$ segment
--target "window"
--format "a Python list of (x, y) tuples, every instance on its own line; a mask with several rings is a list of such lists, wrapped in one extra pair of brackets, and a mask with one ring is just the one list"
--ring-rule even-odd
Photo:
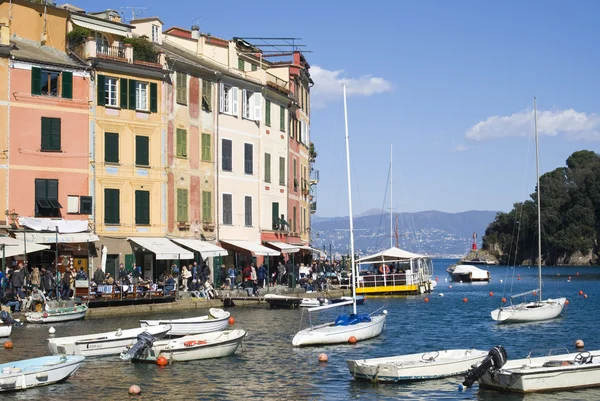
[(147, 102), (148, 97), (147, 88), (148, 84), (144, 82), (140, 82), (136, 81), (135, 84), (135, 108), (138, 110), (148, 110), (148, 100)]
[(279, 203), (277, 202), (273, 202), (272, 205), (272, 229), (275, 230), (279, 229), (280, 225), (279, 216)]
[(96, 31), (95, 33), (94, 31), (94, 35), (96, 46), (96, 53), (99, 54), (105, 55), (109, 55), (109, 42), (106, 36), (101, 33)]
[(179, 157), (183, 158), (187, 158), (187, 131), (183, 129), (177, 129), (176, 132), (176, 156)]
[(293, 187), (294, 191), (297, 191), (298, 187), (297, 172), (297, 162), (294, 158), (293, 163)]
[(53, 96), (58, 97), (60, 93), (63, 98), (72, 99), (72, 93), (73, 79), (72, 72), (64, 72), (53, 70), (44, 69), (37, 67), (32, 67), (31, 72), (31, 94), (36, 95)]
[(120, 224), (120, 190), (116, 189), (112, 189), (104, 188), (104, 224)]
[(262, 112), (262, 98), (261, 94), (249, 91), (242, 89), (242, 118), (248, 119), (256, 121), (260, 121)]
[(212, 223), (212, 193), (208, 191), (203, 191), (202, 194), (202, 222), (207, 223)]
[(252, 226), (252, 197), (250, 196), (245, 196), (245, 226), (249, 227)]
[(105, 163), (119, 163), (119, 133), (113, 133), (105, 132), (104, 159)]
[(41, 117), (41, 151), (61, 151), (61, 118), (55, 118)]
[(306, 208), (302, 208), (303, 217), (302, 218), (302, 224), (303, 232), (306, 232), (306, 221), (307, 223), (306, 214)]
[(150, 225), (150, 207), (149, 203), (150, 199), (150, 192), (142, 190), (135, 190), (135, 225)]
[(238, 117), (238, 88), (226, 85), (222, 83), (220, 85), (220, 98), (219, 109), (221, 113), (228, 114)]
[(226, 225), (232, 225), (232, 195), (230, 194), (223, 194), (223, 224)]
[(201, 155), (202, 161), (205, 161), (210, 162), (211, 160), (211, 135), (207, 133), (203, 133), (202, 136), (201, 141), (202, 151)]
[(223, 139), (222, 142), (222, 170), (225, 171), (232, 171), (232, 141), (227, 139)]
[(86, 214), (88, 215), (93, 214), (93, 201), (91, 196), (80, 196), (79, 201), (79, 213), (82, 214)]
[(251, 64), (251, 70), (253, 71), (257, 71), (258, 67), (256, 64)]
[(157, 43), (159, 42), (160, 28), (158, 25), (152, 25), (152, 42)]
[(265, 182), (270, 183), (271, 181), (271, 156), (269, 153), (265, 153), (265, 179), (264, 177)]
[(203, 79), (202, 84), (202, 109), (208, 112), (212, 111), (212, 82)]
[(240, 71), (244, 71), (245, 69), (245, 61), (243, 59), (239, 58), (238, 59), (238, 68)]
[(117, 78), (111, 77), (104, 77), (104, 105), (107, 106), (117, 107)]
[(284, 157), (280, 157), (279, 160), (279, 185), (285, 186), (285, 171), (286, 170), (285, 165), (285, 159)]
[(149, 137), (145, 136), (136, 136), (136, 159), (135, 164), (138, 166), (149, 166)]
[(282, 106), (280, 106), (280, 131), (286, 132), (285, 131), (285, 108)]
[(271, 103), (269, 100), (265, 100), (265, 122), (266, 126), (271, 126)]
[(187, 104), (187, 74), (179, 72), (177, 72), (176, 77), (176, 99), (177, 103), (185, 105)]
[(297, 210), (295, 205), (293, 208), (292, 226), (293, 227), (292, 230), (293, 232), (297, 232), (296, 229), (296, 212)]
[(60, 210), (62, 207), (58, 201), (58, 179), (35, 179), (35, 217), (60, 217)]
[(188, 189), (177, 189), (177, 221), (181, 221), (184, 222), (188, 221)]
[(244, 170), (245, 174), (252, 175), (253, 173), (253, 145), (251, 144), (245, 143), (244, 146)]

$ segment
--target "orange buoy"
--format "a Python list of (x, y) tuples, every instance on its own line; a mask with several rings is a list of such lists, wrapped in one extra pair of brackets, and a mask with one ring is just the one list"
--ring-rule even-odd
[(489, 293), (490, 298), (491, 297), (495, 294), (491, 291)]
[(522, 280), (520, 279), (522, 278), (518, 277), (518, 281)]
[(3, 345), (5, 349), (11, 349), (13, 348), (13, 344), (12, 341), (5, 341)]
[(520, 274), (516, 275), (519, 277), (520, 277)]
[(328, 360), (328, 356), (326, 354), (322, 353), (320, 355), (319, 353), (318, 360), (320, 362), (327, 362)]
[(565, 301), (565, 305), (568, 305), (569, 304), (569, 300), (568, 299)]
[(156, 361), (156, 364), (160, 366), (167, 366), (169, 362), (166, 357), (162, 356), (159, 356)]
[(357, 338), (354, 336), (350, 336), (348, 340), (349, 343), (351, 344), (355, 344), (357, 342)]
[(47, 318), (48, 317), (48, 313), (46, 312), (44, 312), (42, 316), (43, 318)]
[(428, 303), (429, 302), (429, 298), (427, 297), (425, 297), (424, 300), (425, 303)]
[(584, 298), (586, 298), (587, 300), (588, 296), (587, 294), (586, 294), (584, 294)]
[(583, 291), (581, 289), (579, 292), (579, 295), (583, 295)]
[(229, 324), (232, 325), (235, 323), (235, 319), (231, 316), (229, 319)]
[(505, 297), (501, 297), (503, 298), (501, 299), (503, 303), (506, 303), (507, 301)]
[(128, 393), (131, 395), (138, 395), (141, 393), (141, 389), (140, 387), (136, 385), (131, 385), (128, 391)]
[(464, 304), (465, 303), (469, 302), (468, 301), (468, 300), (465, 296), (463, 299)]

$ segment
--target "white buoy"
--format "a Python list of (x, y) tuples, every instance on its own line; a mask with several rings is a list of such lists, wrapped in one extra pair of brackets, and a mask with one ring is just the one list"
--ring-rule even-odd
[(49, 332), (50, 334), (54, 334), (56, 331), (54, 327), (50, 327), (49, 330)]
[(442, 293), (440, 293), (439, 296), (442, 297), (445, 295)]
[(445, 282), (449, 281), (447, 279), (447, 278), (445, 278)]
[(500, 279), (500, 283), (503, 283), (503, 281), (504, 280)]

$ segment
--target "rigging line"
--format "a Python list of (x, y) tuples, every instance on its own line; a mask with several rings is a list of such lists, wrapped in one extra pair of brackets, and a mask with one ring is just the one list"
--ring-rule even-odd
[[(391, 165), (389, 169), (388, 167), (388, 174), (385, 187), (383, 203), (382, 205), (380, 217), (376, 239), (376, 249), (379, 249), (379, 241), (381, 233), (383, 217), (386, 212), (385, 211), (385, 206), (387, 199), (387, 193), (389, 186), (389, 182), (391, 170)], [(390, 208), (392, 207), (390, 204)]]
[[(334, 138), (337, 134), (339, 116), (341, 113), (341, 99), (337, 99), (337, 109), (335, 115), (333, 130)], [(336, 202), (336, 206), (334, 210), (340, 210), (340, 199), (339, 195), (341, 192), (342, 179), (337, 179), (338, 186)], [(343, 163), (338, 163), (339, 171), (336, 177), (343, 177)], [(341, 146), (339, 149), (343, 149)]]
[[(423, 254), (421, 243), (419, 236), (418, 236), (413, 214), (410, 212), (408, 212), (410, 225), (409, 230), (413, 229), (412, 230), (414, 237), (418, 253)], [(406, 186), (404, 182), (404, 179), (401, 168), (399, 173), (400, 177), (400, 182), (403, 196), (405, 200), (409, 197), (406, 190)]]

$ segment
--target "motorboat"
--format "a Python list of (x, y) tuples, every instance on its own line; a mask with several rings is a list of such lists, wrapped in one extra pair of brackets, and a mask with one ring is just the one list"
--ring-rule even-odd
[(64, 381), (74, 374), (86, 358), (82, 356), (63, 356), (48, 356), (30, 359), (21, 360), (0, 364), (0, 392), (31, 389), (29, 388), (44, 386)]
[(188, 361), (223, 357), (233, 355), (242, 342), (246, 335), (246, 331), (239, 329), (230, 330), (199, 334), (186, 336), (174, 339), (164, 340), (157, 340), (146, 333), (142, 333), (138, 338), (138, 342), (119, 356), (123, 360), (129, 360), (133, 362), (156, 362), (160, 356), (165, 358), (170, 362)]
[(316, 307), (329, 304), (329, 300), (321, 297), (319, 298), (304, 298), (301, 300), (300, 307), (305, 307), (309, 308)]
[(119, 329), (115, 331), (85, 335), (54, 338), (47, 339), (49, 349), (52, 354), (81, 355), (84, 356), (99, 356), (118, 355), (136, 342), (138, 334), (145, 332), (157, 337), (161, 337), (167, 334), (172, 327), (169, 325), (154, 326), (137, 328), (123, 330)]
[(83, 304), (70, 307), (62, 307), (36, 312), (27, 312), (25, 315), (27, 322), (32, 323), (38, 323), (42, 324), (47, 323), (53, 323), (69, 321), (83, 319), (85, 316), (88, 309), (88, 305)]
[(484, 359), (489, 352), (473, 349), (453, 349), (386, 357), (346, 361), (350, 373), (356, 379), (378, 382), (402, 382), (441, 378), (460, 375), (466, 373), (472, 365)]
[[(333, 304), (342, 302), (351, 301), (352, 301), (352, 297), (344, 296), (343, 297), (337, 298), (332, 299), (331, 302)], [(362, 305), (364, 304), (366, 300), (366, 296), (364, 295), (357, 295), (356, 298), (356, 304), (358, 305)]]
[(193, 334), (197, 334), (224, 330), (229, 324), (230, 313), (219, 308), (210, 308), (208, 315), (205, 315), (191, 318), (156, 320), (140, 320), (141, 327), (147, 327), (163, 325), (170, 325), (171, 329), (168, 334), (170, 336), (181, 336)]
[(294, 296), (289, 296), (274, 294), (266, 294), (263, 299), (269, 304), (270, 308), (295, 308), (300, 306), (302, 299)]
[(489, 282), (490, 278), (490, 272), (471, 265), (457, 265), (450, 274), (452, 281), (457, 282)]

